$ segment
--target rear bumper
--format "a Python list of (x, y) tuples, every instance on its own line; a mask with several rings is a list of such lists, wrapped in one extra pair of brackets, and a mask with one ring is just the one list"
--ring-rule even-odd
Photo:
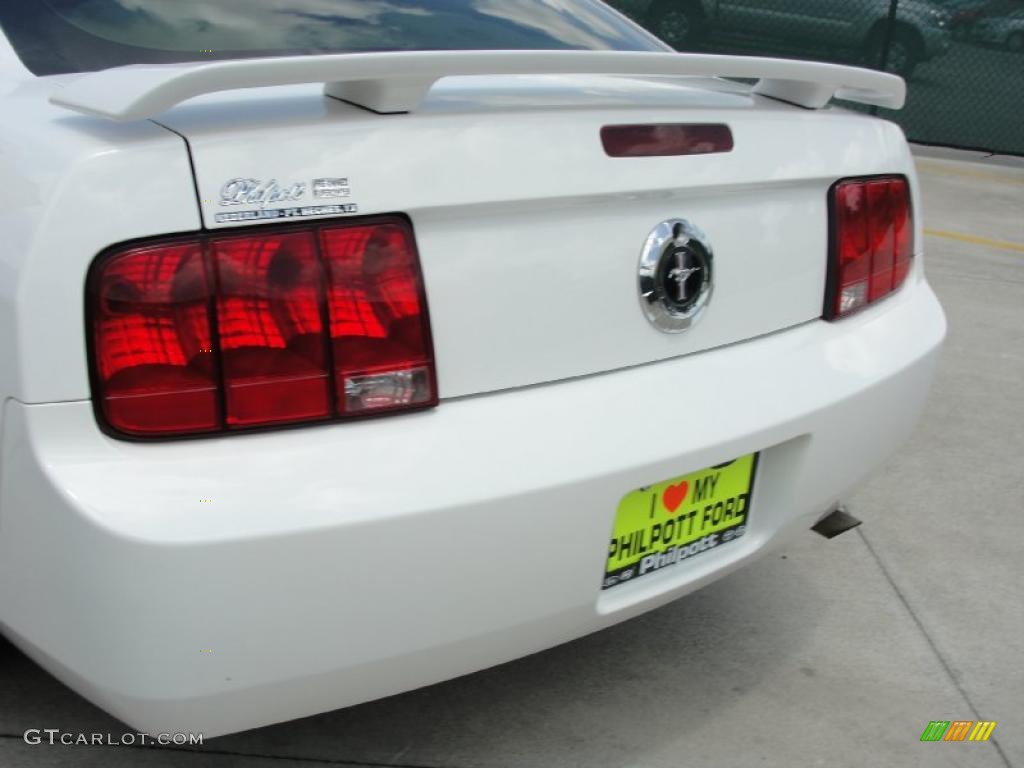
[[(674, 599), (744, 564), (790, 532), (804, 529), (901, 443), (918, 418), (945, 330), (942, 308), (922, 278), (880, 305), (838, 324), (815, 322), (730, 347), (604, 375), (446, 402), (436, 411), (370, 422), (155, 446), (111, 441), (97, 430), (88, 402), (6, 407), (0, 480), (0, 625), (12, 640), (67, 684), (136, 728), (151, 732), (198, 731), (210, 736), (344, 706), (484, 668), (588, 633)], [(762, 450), (748, 533), (743, 539), (605, 593), (599, 591), (603, 564), (617, 501), (634, 488), (753, 452)]]

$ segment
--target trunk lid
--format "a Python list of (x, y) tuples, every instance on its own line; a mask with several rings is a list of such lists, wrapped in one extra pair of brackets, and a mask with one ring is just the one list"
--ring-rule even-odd
[[(296, 86), (203, 97), (164, 113), (158, 121), (188, 139), (204, 225), (210, 229), (289, 224), (329, 217), (400, 213), (408, 216), (414, 227), (428, 294), (441, 397), (451, 398), (593, 374), (689, 354), (767, 334), (820, 317), (826, 276), (827, 189), (844, 175), (899, 171), (905, 164), (905, 145), (898, 127), (837, 109), (806, 111), (755, 95), (722, 81), (641, 79), (588, 76), (494, 76), (445, 79), (414, 113), (382, 115), (323, 95), (317, 86)], [(648, 321), (639, 301), (638, 266), (647, 238), (662, 221), (686, 219), (705, 233), (714, 251), (714, 294), (700, 320), (682, 334), (663, 333)], [(602, 126), (638, 123), (726, 123), (732, 130), (735, 148), (729, 153), (672, 157), (610, 158), (599, 140)]]

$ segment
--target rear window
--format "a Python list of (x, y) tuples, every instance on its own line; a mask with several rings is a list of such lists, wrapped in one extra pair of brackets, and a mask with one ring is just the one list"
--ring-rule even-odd
[(0, 0), (0, 26), (27, 68), (38, 75), (89, 71), (130, 64), (330, 53), (409, 50), (504, 49), (664, 50), (654, 39), (597, 0)]

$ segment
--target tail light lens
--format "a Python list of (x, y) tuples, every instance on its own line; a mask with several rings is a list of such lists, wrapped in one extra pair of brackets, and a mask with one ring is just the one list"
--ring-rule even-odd
[(298, 232), (273, 236), (235, 238), (211, 242), (212, 260), (217, 276), (216, 316), (225, 402), (225, 422), (229, 428), (322, 419), (332, 416), (327, 348), (322, 315), (322, 276), (315, 241), (312, 232)]
[(260, 230), (242, 235), (203, 235), (114, 251), (98, 260), (91, 271), (88, 296), (92, 338), (91, 359), (95, 399), (104, 424), (114, 432), (136, 437), (178, 436), (354, 417), (437, 405), (436, 376), (424, 288), (411, 227), (402, 218), (385, 219), (284, 230)]
[(210, 312), (210, 282), (201, 244), (194, 242), (131, 249), (106, 259), (92, 296), (94, 351), (92, 362), (96, 380), (101, 383), (103, 411), (109, 424), (128, 434), (209, 432), (217, 429), (221, 421), (218, 392), (219, 376), (212, 350)]
[(835, 319), (852, 313), (888, 295), (900, 287), (909, 273), (913, 251), (913, 229), (909, 196), (909, 186), (905, 178), (892, 176), (842, 180), (833, 186), (830, 194), (831, 240), (828, 287), (824, 315), (827, 319)]
[(322, 249), (328, 256), (328, 303), (331, 327), (330, 335), (335, 363), (335, 394), (343, 413), (354, 415), (366, 412), (399, 409), (433, 401), (433, 365), (427, 325), (422, 320), (422, 291), (411, 234), (408, 228), (394, 222), (386, 225), (328, 229), (321, 232)]

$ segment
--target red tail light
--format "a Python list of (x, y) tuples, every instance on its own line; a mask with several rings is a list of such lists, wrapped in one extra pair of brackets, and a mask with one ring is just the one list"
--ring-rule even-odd
[(424, 321), (422, 290), (411, 233), (408, 228), (396, 222), (384, 225), (326, 229), (321, 232), (322, 248), (327, 257), (330, 335), (335, 363), (335, 392), (340, 411), (349, 415), (428, 404), (434, 401), (433, 365), (428, 326)]
[(89, 306), (91, 321), (94, 395), (102, 420), (112, 431), (135, 437), (177, 436), (368, 415), (437, 405), (436, 378), (424, 290), (411, 227), (402, 219), (390, 218), (355, 223), (176, 239), (116, 251), (97, 260), (90, 277)]
[(909, 272), (913, 250), (913, 232), (908, 183), (904, 177), (873, 177), (840, 181), (832, 187), (830, 203), (831, 219), (831, 246), (828, 287), (824, 315), (827, 319), (835, 319), (849, 314), (893, 292), (901, 286)]

